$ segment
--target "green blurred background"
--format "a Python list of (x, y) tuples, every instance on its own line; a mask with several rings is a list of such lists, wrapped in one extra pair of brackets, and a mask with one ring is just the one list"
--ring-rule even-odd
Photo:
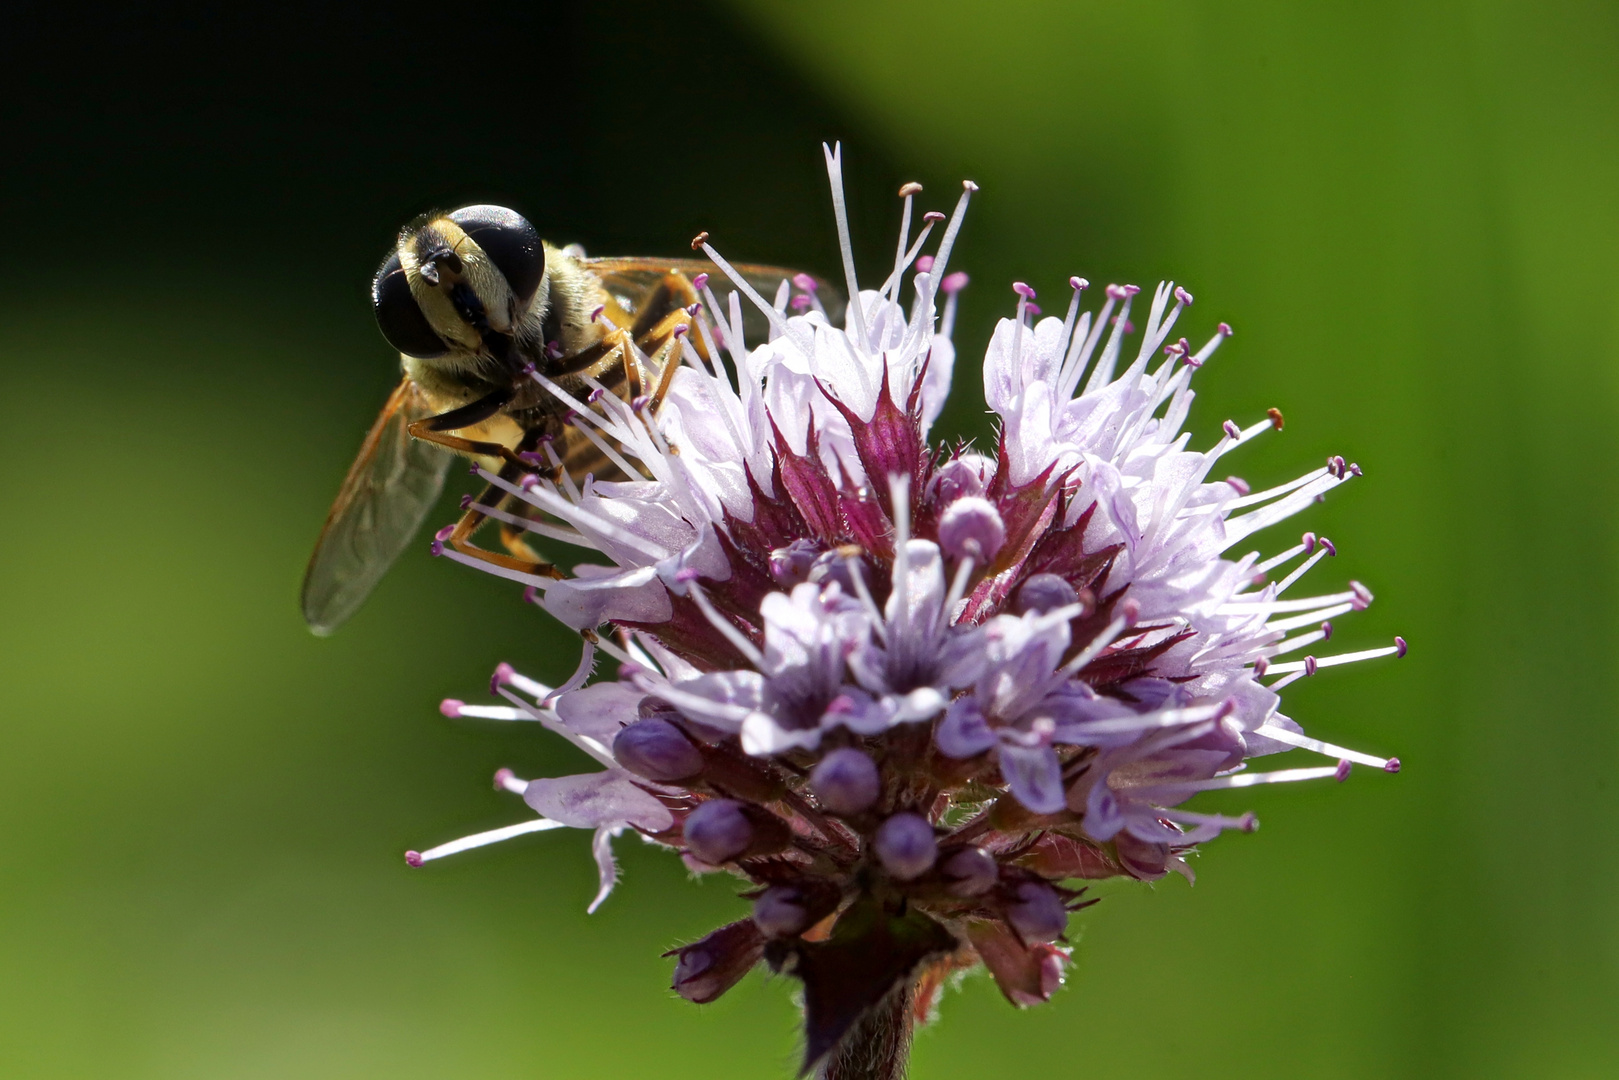
[(1278, 480), (1341, 451), (1368, 474), (1304, 520), (1343, 552), (1317, 574), (1367, 581), (1381, 600), (1339, 629), (1347, 648), (1408, 636), (1410, 659), (1329, 672), (1290, 691), (1290, 711), (1318, 735), (1405, 759), (1403, 774), (1247, 795), (1266, 827), (1209, 845), (1196, 884), (1111, 885), (1079, 921), (1071, 984), (1046, 1008), (1017, 1013), (980, 977), (950, 997), (915, 1051), (918, 1078), (983, 1077), (1019, 1069), (1107, 1077), (1599, 1077), (1619, 1072), (1619, 852), (1604, 823), (1619, 807), (1614, 703), (1616, 326), (1619, 292), (1619, 18), (1612, 4), (737, 3), (693, 7), (626, 0), (570, 7), (57, 9), (9, 18), (3, 102), (6, 286), (0, 297), (4, 533), (0, 538), (0, 1076), (117, 1078), (787, 1076), (794, 1051), (790, 986), (755, 977), (706, 1009), (675, 999), (660, 952), (743, 910), (724, 881), (689, 882), (673, 857), (624, 841), (625, 884), (589, 919), (594, 873), (583, 832), (537, 836), (409, 872), (400, 853), (526, 815), (488, 782), (498, 765), (532, 776), (584, 765), (534, 730), (444, 721), (435, 705), (446, 694), (474, 699), (498, 660), (556, 681), (572, 669), (575, 647), (500, 582), (410, 553), (355, 622), (329, 641), (308, 636), (294, 603), (304, 558), (359, 437), (396, 375), (365, 301), (369, 276), (399, 224), (430, 205), (507, 201), (553, 237), (606, 253), (675, 253), (702, 228), (731, 256), (837, 271), (818, 140), (844, 139), (858, 251), (868, 267), (890, 258), (900, 181), (924, 181), (927, 205), (948, 209), (962, 176), (981, 184), (955, 264), (973, 273), (958, 334), (962, 388), (946, 430), (981, 435), (975, 360), (1019, 277), (1060, 298), (1067, 275), (1147, 284), (1172, 274), (1196, 294), (1192, 330), (1229, 320), (1238, 333), (1201, 379), (1200, 439), (1280, 405), (1289, 424), (1236, 467), (1256, 483)]

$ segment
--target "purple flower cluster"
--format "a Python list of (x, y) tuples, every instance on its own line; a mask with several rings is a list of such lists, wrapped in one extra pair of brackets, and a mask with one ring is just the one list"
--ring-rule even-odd
[[(1107, 286), (1099, 310), (1081, 311), (1086, 282), (1075, 277), (1065, 317), (1040, 317), (1032, 288), (1019, 283), (1016, 315), (997, 326), (982, 365), (987, 402), (1000, 421), (990, 454), (928, 442), (952, 381), (955, 298), (966, 277), (945, 270), (974, 185), (966, 185), (933, 256), (920, 254), (941, 213), (909, 237), (914, 184), (904, 189), (904, 225), (894, 267), (879, 288), (861, 290), (849, 255), (837, 153), (827, 152), (852, 304), (843, 327), (830, 324), (807, 277), (765, 299), (731, 276), (770, 321), (768, 340), (746, 346), (737, 295), (723, 308), (700, 280), (706, 302), (663, 405), (653, 416), (607, 392), (579, 402), (536, 373), (615, 460), (620, 479), (577, 483), (558, 471), (508, 486), (532, 531), (600, 553), (560, 582), (499, 569), (586, 641), (578, 671), (555, 689), (501, 666), (492, 684), (506, 706), (444, 705), (447, 714), (539, 722), (601, 762), (601, 772), (524, 782), (503, 771), (498, 783), (523, 797), (539, 818), (408, 856), (413, 864), (519, 833), (564, 826), (595, 829), (603, 902), (617, 877), (609, 841), (626, 830), (679, 851), (694, 872), (729, 871), (749, 882), (753, 914), (676, 951), (675, 990), (696, 1003), (715, 999), (761, 960), (804, 981), (809, 1061), (827, 1052), (865, 1012), (905, 991), (923, 1013), (947, 974), (982, 962), (1014, 1004), (1044, 1002), (1062, 981), (1069, 913), (1086, 902), (1072, 880), (1186, 874), (1189, 849), (1229, 828), (1252, 830), (1256, 821), (1185, 808), (1200, 791), (1346, 775), (1355, 762), (1393, 773), (1399, 763), (1316, 741), (1279, 710), (1281, 687), (1332, 664), (1404, 652), (1405, 645), (1283, 662), (1332, 635), (1331, 619), (1371, 602), (1364, 586), (1299, 598), (1291, 590), (1334, 546), (1313, 534), (1271, 556), (1229, 553), (1361, 473), (1341, 458), (1267, 491), (1215, 472), (1228, 452), (1283, 425), (1279, 412), (1224, 432), (1207, 451), (1189, 449), (1190, 381), (1231, 331), (1224, 325), (1198, 349), (1174, 333), (1193, 297), (1169, 283), (1155, 290), (1135, 334), (1136, 287)], [(1250, 772), (1247, 760), (1299, 747), (1327, 756), (1325, 766)], [(617, 678), (588, 682), (600, 652), (617, 660)], [(720, 273), (732, 268), (705, 244)]]

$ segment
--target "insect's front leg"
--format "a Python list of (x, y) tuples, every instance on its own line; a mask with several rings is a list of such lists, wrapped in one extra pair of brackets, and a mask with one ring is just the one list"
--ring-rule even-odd
[(516, 396), (513, 388), (501, 388), (465, 405), (442, 414), (413, 421), (407, 427), (408, 433), (414, 438), (429, 442), (463, 454), (498, 458), (508, 466), (524, 469), (528, 465), (514, 450), (498, 442), (470, 439), (447, 433), (478, 425), (498, 414)]

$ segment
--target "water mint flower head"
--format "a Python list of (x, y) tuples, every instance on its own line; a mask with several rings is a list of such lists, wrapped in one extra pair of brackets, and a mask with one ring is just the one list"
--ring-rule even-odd
[[(1194, 298), (1180, 286), (1111, 286), (1087, 309), (1088, 282), (1072, 278), (1064, 315), (1041, 317), (1034, 289), (1019, 282), (983, 358), (983, 384), (997, 432), (983, 447), (937, 445), (929, 434), (951, 388), (956, 295), (967, 282), (948, 262), (975, 185), (910, 236), (916, 185), (907, 185), (896, 260), (874, 287), (862, 287), (849, 250), (838, 151), (826, 153), (851, 303), (841, 326), (828, 319), (812, 278), (785, 282), (773, 298), (756, 294), (706, 240), (701, 247), (769, 324), (763, 340), (746, 337), (738, 293), (722, 306), (708, 287), (660, 407), (600, 393), (583, 402), (534, 373), (617, 465), (617, 477), (576, 482), (557, 469), (507, 484), (515, 523), (588, 552), (563, 581), (500, 570), (585, 642), (575, 673), (555, 688), (501, 665), (491, 685), (502, 705), (444, 704), (447, 714), (539, 723), (599, 762), (599, 771), (562, 778), (496, 778), (539, 816), (408, 856), (413, 865), (521, 833), (565, 827), (593, 829), (602, 903), (617, 879), (610, 842), (626, 832), (678, 852), (695, 872), (726, 871), (744, 882), (753, 913), (675, 950), (674, 990), (694, 1002), (713, 1000), (760, 963), (803, 981), (807, 1067), (909, 1014), (925, 1016), (948, 973), (983, 964), (1014, 1005), (1045, 1002), (1063, 981), (1070, 913), (1087, 904), (1080, 878), (1192, 876), (1187, 854), (1226, 829), (1253, 831), (1256, 820), (1198, 808), (1203, 791), (1348, 776), (1354, 764), (1395, 773), (1400, 763), (1312, 739), (1282, 710), (1281, 689), (1330, 666), (1405, 652), (1405, 644), (1319, 656), (1337, 618), (1372, 602), (1358, 582), (1304, 596), (1303, 577), (1337, 550), (1325, 537), (1278, 542), (1273, 528), (1362, 473), (1340, 457), (1266, 491), (1224, 474), (1228, 455), (1283, 428), (1281, 413), (1224, 423), (1211, 443), (1184, 431), (1196, 376), (1232, 332), (1223, 322), (1196, 347), (1181, 333)], [(1323, 765), (1257, 770), (1254, 760), (1298, 748), (1326, 757)], [(590, 682), (602, 653), (614, 661), (611, 674)], [(441, 555), (491, 569), (440, 545)]]

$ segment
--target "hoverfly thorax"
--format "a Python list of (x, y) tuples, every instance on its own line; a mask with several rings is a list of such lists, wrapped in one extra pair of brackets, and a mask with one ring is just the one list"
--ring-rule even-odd
[(515, 212), (498, 206), (476, 205), (441, 215), (428, 215), (402, 231), (395, 249), (379, 270), (373, 282), (373, 305), (382, 334), (403, 354), (454, 369), (516, 370), (537, 356), (546, 304), (546, 261), (544, 247), (532, 225)]

